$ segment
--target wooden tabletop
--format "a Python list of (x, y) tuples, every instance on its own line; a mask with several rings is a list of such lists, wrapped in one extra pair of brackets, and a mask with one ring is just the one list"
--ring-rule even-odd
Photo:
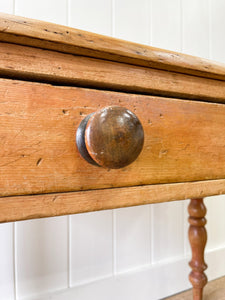
[(175, 71), (180, 73), (196, 75), (202, 77), (225, 80), (225, 64), (210, 61), (206, 59), (148, 46), (122, 40), (89, 32), (47, 22), (25, 18), (7, 14), (0, 13), (0, 40), (2, 41), (46, 49), (54, 50), (66, 53), (79, 55), (119, 62), (165, 70)]

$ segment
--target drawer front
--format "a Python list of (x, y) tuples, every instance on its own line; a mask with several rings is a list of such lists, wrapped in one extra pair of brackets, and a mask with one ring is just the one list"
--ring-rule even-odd
[[(1, 142), (0, 155), (0, 196), (73, 191), (114, 187), (131, 186), (150, 184), (219, 179), (225, 178), (225, 105), (182, 100), (104, 91), (70, 87), (63, 87), (37, 83), (0, 79), (0, 138)], [(85, 116), (109, 105), (117, 105), (125, 107), (135, 113), (143, 125), (145, 137), (143, 150), (137, 159), (130, 165), (124, 168), (115, 170), (106, 169), (89, 164), (80, 156), (75, 143), (75, 136), (77, 128)]]

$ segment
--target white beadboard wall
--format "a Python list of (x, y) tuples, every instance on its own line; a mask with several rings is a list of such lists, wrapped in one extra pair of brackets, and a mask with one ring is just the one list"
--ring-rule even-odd
[[(7, 300), (75, 300), (97, 299), (102, 300), (157, 300), (189, 288), (188, 276), (189, 270), (187, 263), (190, 258), (190, 250), (187, 237), (187, 210), (188, 200), (176, 202), (135, 207), (70, 216), (27, 221), (0, 225), (0, 300)], [(0, 0), (0, 11), (70, 26), (154, 46), (182, 52), (225, 62), (225, 0), (27, 0)], [(209, 265), (207, 272), (209, 280), (225, 275), (225, 195), (205, 199), (208, 209), (208, 240), (206, 258)]]

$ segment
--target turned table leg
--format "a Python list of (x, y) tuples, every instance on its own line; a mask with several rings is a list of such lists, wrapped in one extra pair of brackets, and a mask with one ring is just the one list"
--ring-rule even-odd
[(206, 213), (206, 208), (203, 202), (203, 198), (200, 199), (191, 199), (188, 209), (189, 214), (189, 218), (188, 220), (190, 225), (189, 228), (189, 239), (192, 251), (192, 259), (189, 264), (192, 270), (189, 276), (189, 280), (193, 286), (193, 300), (202, 300), (203, 291), (203, 287), (207, 284), (207, 278), (204, 272), (206, 270), (207, 266), (204, 260), (204, 251), (207, 239), (207, 233), (205, 227), (206, 221), (205, 217)]

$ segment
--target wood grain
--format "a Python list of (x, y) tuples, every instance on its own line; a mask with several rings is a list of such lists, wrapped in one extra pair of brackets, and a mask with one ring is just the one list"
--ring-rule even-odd
[(113, 90), (157, 95), (169, 97), (177, 97), (187, 99), (208, 101), (225, 103), (225, 82), (223, 81), (204, 78), (156, 69), (148, 68), (85, 57), (66, 54), (57, 52), (5, 43), (0, 43), (0, 76), (6, 76), (13, 79), (24, 79), (32, 81), (42, 81), (52, 83), (58, 83), (62, 84)]
[(187, 198), (202, 197), (223, 194), (225, 194), (225, 180), (213, 180), (209, 181), (205, 181), (181, 183), (169, 184), (161, 184), (141, 186), (106, 189), (61, 193), (33, 195), (6, 197), (0, 198), (0, 222), (7, 222), (30, 219), (57, 216), (71, 214), (82, 213), (109, 209), (125, 207), (164, 202), (187, 199)]
[[(5, 196), (10, 195), (48, 193), (116, 187), (151, 184), (216, 179), (225, 179), (225, 106), (221, 104), (206, 103), (128, 94), (68, 87), (62, 87), (43, 84), (1, 79), (0, 84), (0, 138), (1, 142), (0, 155), (0, 195)], [(110, 105), (118, 105), (133, 111), (139, 119), (144, 129), (145, 139), (143, 150), (135, 162), (124, 168), (117, 170), (107, 170), (90, 165), (80, 156), (75, 144), (75, 133), (82, 119), (89, 114)]]
[(104, 59), (107, 60), (121, 62), (148, 67), (195, 75), (202, 77), (214, 78), (222, 80), (225, 80), (225, 67), (223, 64), (192, 56), (142, 45), (96, 34), (46, 22), (34, 20), (16, 16), (0, 13), (0, 39), (1, 41), (41, 48), (54, 50), (62, 52)]

